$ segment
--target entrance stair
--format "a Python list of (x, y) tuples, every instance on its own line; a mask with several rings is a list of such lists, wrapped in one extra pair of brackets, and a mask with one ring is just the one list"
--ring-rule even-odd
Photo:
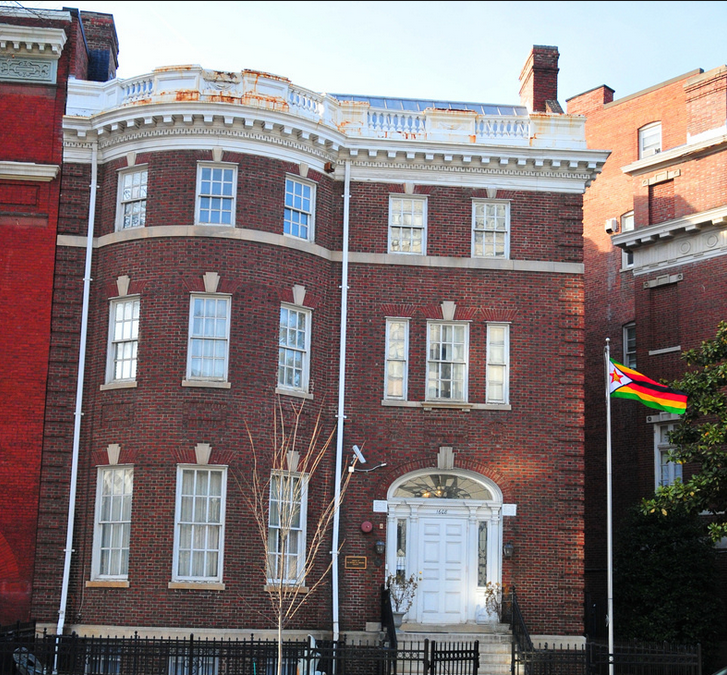
[(470, 624), (442, 625), (420, 624), (404, 622), (397, 630), (398, 643), (421, 642), (426, 639), (444, 643), (471, 643), (478, 639), (479, 643), (480, 664), (478, 675), (509, 675), (511, 667), (511, 653), (512, 635), (509, 624)]

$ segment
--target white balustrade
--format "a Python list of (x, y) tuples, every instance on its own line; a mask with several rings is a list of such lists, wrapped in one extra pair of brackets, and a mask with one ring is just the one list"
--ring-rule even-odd
[[(563, 147), (584, 144), (582, 123), (576, 123), (571, 116), (522, 116), (476, 115), (474, 111), (430, 109), (421, 112), (393, 110), (373, 107), (366, 101), (342, 101), (293, 85), (285, 78), (252, 71), (218, 73), (194, 66), (182, 68), (170, 67), (157, 69), (153, 73), (125, 80), (97, 83), (70, 80), (69, 85), (68, 114), (86, 116), (144, 102), (150, 104), (179, 100), (179, 91), (190, 97), (186, 100), (233, 106), (237, 100), (241, 108), (257, 108), (284, 111), (292, 116), (353, 136), (365, 138), (416, 139), (426, 141), (524, 146), (534, 143), (538, 146), (540, 137), (547, 136), (550, 142)], [(221, 92), (229, 96), (228, 101), (220, 102)]]

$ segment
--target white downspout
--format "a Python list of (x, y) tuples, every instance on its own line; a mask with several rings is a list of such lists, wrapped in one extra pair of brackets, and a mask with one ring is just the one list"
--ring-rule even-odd
[(350, 162), (346, 161), (345, 168), (343, 218), (341, 305), (340, 344), (336, 448), (336, 465), (334, 482), (335, 486), (335, 508), (333, 518), (332, 547), (332, 596), (333, 640), (337, 641), (339, 637), (339, 543), (341, 486), (343, 455), (345, 384), (346, 362), (347, 297), (348, 291), (349, 233), (350, 179)]
[(83, 296), (75, 409), (74, 414), (74, 429), (72, 453), (72, 459), (65, 554), (58, 624), (56, 634), (60, 636), (64, 630), (73, 544), (73, 536), (78, 470), (80, 438), (86, 353), (93, 245), (97, 183), (98, 144), (94, 140), (92, 150), (90, 196), (83, 291)]

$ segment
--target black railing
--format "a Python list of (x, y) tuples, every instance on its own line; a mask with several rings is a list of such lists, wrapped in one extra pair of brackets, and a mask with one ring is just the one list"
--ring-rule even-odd
[[(278, 646), (275, 640), (228, 640), (200, 639), (191, 635), (187, 638), (171, 639), (132, 637), (125, 638), (40, 635), (8, 634), (0, 643), (0, 675), (51, 675), (54, 671), (61, 675), (278, 675)], [(315, 640), (310, 636), (308, 640), (284, 642), (282, 652), (281, 675), (446, 675), (477, 675), (479, 663), (478, 643), (401, 642), (394, 648), (386, 640), (375, 643)]]
[(384, 587), (381, 594), (381, 617), (382, 629), (385, 633), (390, 647), (397, 648), (397, 638), (396, 631), (391, 603), (390, 592), (388, 588)]
[(514, 591), (510, 595), (509, 619), (513, 636), (511, 658), (511, 675), (610, 675), (611, 656), (616, 675), (701, 675), (701, 649), (699, 645), (673, 645), (665, 643), (622, 642), (614, 644), (613, 655), (609, 654), (608, 645), (600, 641), (585, 640), (582, 645), (533, 645)]

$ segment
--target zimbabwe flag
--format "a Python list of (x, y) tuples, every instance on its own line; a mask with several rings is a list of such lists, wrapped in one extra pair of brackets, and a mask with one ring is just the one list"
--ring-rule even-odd
[(686, 410), (687, 394), (658, 383), (636, 371), (610, 359), (609, 361), (608, 384), (611, 397), (633, 399), (640, 401), (646, 406), (676, 414), (683, 414)]

